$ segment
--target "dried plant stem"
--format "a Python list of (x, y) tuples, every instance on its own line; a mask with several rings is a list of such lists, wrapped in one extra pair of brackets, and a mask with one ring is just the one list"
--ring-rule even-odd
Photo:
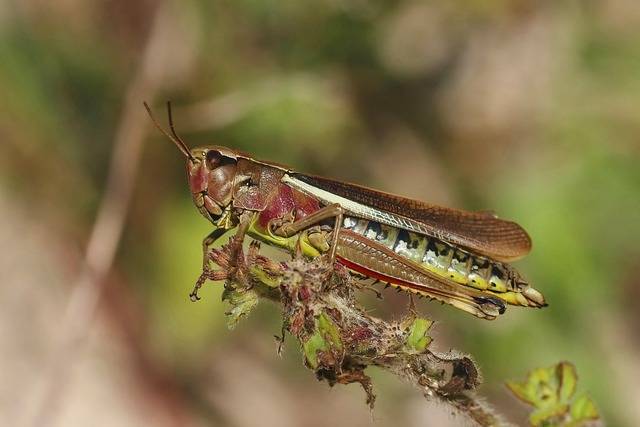
[(153, 23), (138, 70), (128, 88), (115, 138), (106, 187), (88, 243), (82, 268), (74, 285), (60, 330), (60, 337), (36, 395), (35, 412), (26, 425), (41, 426), (54, 424), (57, 410), (61, 403), (72, 372), (73, 361), (78, 355), (87, 336), (102, 293), (105, 280), (112, 266), (121, 237), (134, 185), (148, 124), (141, 102), (153, 96), (161, 82), (161, 71), (168, 62), (168, 52), (164, 52), (160, 35), (168, 20), (166, 9), (162, 4), (156, 12)]

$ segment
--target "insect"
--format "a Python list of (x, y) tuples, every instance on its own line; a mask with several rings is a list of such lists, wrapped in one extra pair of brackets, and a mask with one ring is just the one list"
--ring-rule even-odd
[[(221, 146), (211, 146), (189, 149), (175, 131), (168, 104), (170, 134), (159, 125), (145, 102), (145, 106), (154, 123), (180, 150), (185, 157), (189, 187), (197, 210), (216, 227), (203, 241), (204, 255), (214, 242), (229, 230), (236, 229), (240, 240), (246, 235), (270, 245), (292, 252), (297, 250), (309, 257), (328, 256), (330, 260), (341, 263), (354, 272), (389, 284), (400, 289), (445, 303), (481, 318), (491, 320), (504, 313), (508, 304), (529, 307), (543, 307), (547, 305), (542, 294), (531, 286), (507, 263), (525, 256), (531, 249), (531, 241), (525, 230), (515, 223), (501, 219), (489, 212), (470, 212), (437, 206), (352, 184), (297, 172), (283, 165), (255, 159), (250, 155)], [(198, 300), (196, 289), (190, 296)]]

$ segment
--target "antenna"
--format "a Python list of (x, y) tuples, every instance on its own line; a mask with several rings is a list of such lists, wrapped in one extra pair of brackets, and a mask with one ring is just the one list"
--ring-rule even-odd
[(154, 117), (151, 110), (149, 106), (146, 102), (142, 102), (150, 118), (155, 126), (166, 136), (172, 141), (185, 156), (191, 160), (195, 160), (189, 149), (183, 140), (179, 137), (175, 131), (172, 118), (171, 110), (171, 106), (170, 102), (167, 102), (168, 117), (169, 121), (170, 127), (172, 134), (169, 134), (166, 130), (161, 127)]

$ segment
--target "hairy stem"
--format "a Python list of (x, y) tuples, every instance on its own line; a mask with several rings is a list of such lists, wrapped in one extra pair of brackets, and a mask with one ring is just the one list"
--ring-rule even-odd
[[(258, 254), (259, 245), (252, 244), (246, 257), (238, 248), (239, 242), (232, 241), (221, 249), (212, 249), (208, 255), (215, 265), (221, 267), (215, 277), (226, 279), (223, 297), (233, 307), (228, 313), (231, 328), (256, 306), (261, 298), (281, 303), (284, 329), (298, 341), (307, 367), (314, 371), (318, 379), (327, 381), (331, 386), (338, 384), (360, 383), (365, 391), (367, 403), (373, 408), (375, 400), (372, 382), (365, 372), (368, 366), (376, 366), (386, 370), (402, 380), (410, 383), (428, 399), (436, 399), (448, 405), (457, 413), (464, 414), (481, 426), (494, 426), (507, 424), (476, 395), (475, 391), (481, 381), (478, 369), (470, 357), (456, 352), (438, 353), (429, 349), (432, 339), (428, 334), (433, 322), (416, 314), (412, 307), (404, 319), (388, 321), (369, 315), (355, 299), (355, 290), (362, 286), (354, 282), (347, 269), (339, 264), (330, 265), (321, 259), (312, 260), (298, 259), (284, 263), (278, 263)], [(236, 253), (243, 259), (238, 262), (231, 263), (229, 253)], [(225, 270), (231, 264), (242, 266), (240, 270)], [(213, 277), (212, 271), (206, 269), (202, 277)]]

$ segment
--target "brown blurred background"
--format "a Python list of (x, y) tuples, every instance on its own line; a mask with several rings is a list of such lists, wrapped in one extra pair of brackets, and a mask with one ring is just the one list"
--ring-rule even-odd
[[(527, 410), (505, 391), (504, 380), (523, 377), (528, 369), (567, 359), (577, 364), (582, 389), (589, 390), (610, 426), (640, 426), (640, 270), (640, 3), (635, 0), (547, 1), (519, 0), (480, 1), (250, 0), (160, 2), (156, 1), (6, 0), (0, 3), (0, 278), (0, 425), (121, 426), (368, 426), (468, 425), (383, 372), (372, 370), (379, 398), (372, 416), (357, 385), (331, 389), (306, 370), (292, 340), (280, 359), (272, 336), (281, 330), (278, 307), (265, 303), (233, 332), (226, 329), (220, 284), (207, 284), (197, 305), (186, 298), (201, 265), (200, 243), (210, 227), (191, 204), (181, 154), (149, 124), (141, 103), (147, 99), (164, 120), (164, 101), (173, 100), (176, 125), (190, 145), (224, 144), (301, 170), (352, 181), (432, 202), (469, 209), (490, 209), (523, 225), (531, 234), (535, 250), (517, 265), (551, 303), (544, 311), (512, 308), (495, 322), (484, 322), (450, 308), (420, 301), (419, 311), (438, 320), (435, 345), (442, 351), (453, 347), (474, 356), (485, 374), (481, 393), (513, 422), (524, 424)], [(405, 311), (408, 298), (389, 293), (381, 303), (364, 294), (361, 299), (379, 316), (395, 318)], [(89, 269), (83, 260), (89, 240)]]

